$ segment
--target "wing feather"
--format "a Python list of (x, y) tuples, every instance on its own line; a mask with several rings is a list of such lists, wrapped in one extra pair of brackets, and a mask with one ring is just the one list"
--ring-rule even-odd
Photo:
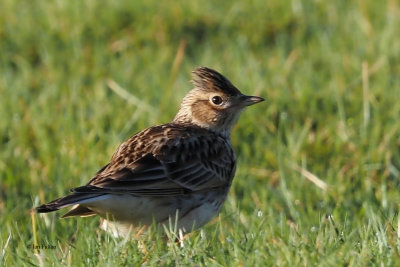
[[(224, 138), (216, 134), (211, 134), (202, 128), (186, 128), (170, 125), (168, 129), (164, 126), (158, 126), (150, 129), (144, 134), (139, 133), (120, 147), (110, 163), (105, 167), (85, 186), (75, 188), (72, 192), (99, 193), (127, 193), (142, 196), (166, 196), (186, 194), (204, 190), (229, 186), (233, 178), (235, 166), (235, 157), (230, 145)], [(132, 163), (124, 164), (126, 158), (133, 158)], [(146, 153), (139, 152), (142, 147), (146, 147)]]

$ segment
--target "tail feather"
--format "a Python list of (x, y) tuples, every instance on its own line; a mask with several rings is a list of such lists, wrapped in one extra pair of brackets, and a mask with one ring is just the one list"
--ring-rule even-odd
[(75, 194), (68, 195), (64, 197), (54, 200), (46, 204), (44, 204), (35, 208), (38, 213), (46, 213), (56, 211), (62, 208), (73, 205), (88, 202), (90, 202), (86, 200), (92, 199), (96, 197), (101, 196), (101, 194), (87, 194), (73, 193)]
[(88, 217), (96, 214), (95, 212), (88, 208), (84, 206), (77, 204), (76, 205), (72, 207), (72, 209), (61, 217), (62, 218), (66, 218), (76, 216), (84, 217)]

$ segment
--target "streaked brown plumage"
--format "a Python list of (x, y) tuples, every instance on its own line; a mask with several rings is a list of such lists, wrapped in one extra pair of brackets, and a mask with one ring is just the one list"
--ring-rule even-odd
[(179, 111), (172, 122), (143, 130), (121, 144), (112, 157), (110, 163), (101, 169), (86, 185), (71, 190), (72, 194), (35, 208), (41, 213), (54, 211), (69, 206), (75, 206), (62, 217), (99, 215), (112, 222), (118, 222), (120, 232), (132, 226), (148, 225), (155, 221), (161, 224), (166, 223), (178, 213), (177, 227), (187, 232), (202, 226), (218, 214), (230, 188), (235, 173), (236, 159), (230, 141), (230, 133), (242, 110), (247, 106), (263, 101), (261, 97), (245, 96), (223, 76), (212, 69), (201, 67), (192, 72), (194, 88), (184, 97)]

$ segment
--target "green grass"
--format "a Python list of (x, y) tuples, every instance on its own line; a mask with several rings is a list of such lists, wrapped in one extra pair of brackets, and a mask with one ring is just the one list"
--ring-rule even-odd
[[(24, 1), (2, 0), (0, 7), (0, 266), (105, 266), (131, 265), (256, 266), (394, 266), (400, 264), (399, 214), (400, 192), (400, 3), (394, 0), (336, 1), (147, 1)], [(155, 233), (147, 233), (140, 240), (130, 241), (115, 239), (97, 229), (98, 218), (59, 219), (62, 213), (31, 217), (31, 207), (66, 194), (70, 188), (82, 185), (107, 162), (119, 143), (143, 128), (172, 120), (181, 99), (190, 88), (190, 71), (197, 66), (213, 67), (224, 74), (245, 93), (266, 96), (267, 101), (250, 108), (243, 113), (232, 135), (232, 142), (238, 157), (237, 174), (227, 201), (220, 215), (203, 229), (193, 233), (181, 245), (164, 239)], [(39, 254), (28, 246), (35, 243), (53, 245), (56, 249), (42, 249)], [(326, 184), (318, 185), (310, 181), (312, 173)]]

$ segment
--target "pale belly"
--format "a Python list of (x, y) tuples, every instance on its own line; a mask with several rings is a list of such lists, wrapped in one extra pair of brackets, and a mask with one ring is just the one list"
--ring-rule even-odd
[(110, 195), (93, 203), (88, 203), (84, 204), (106, 220), (101, 226), (106, 230), (111, 231), (117, 235), (126, 235), (126, 232), (140, 226), (148, 226), (155, 222), (159, 224), (163, 224), (168, 228), (175, 228), (180, 229), (184, 232), (189, 232), (202, 226), (211, 220), (214, 216), (218, 214), (226, 197), (226, 193), (223, 194), (215, 192), (210, 192), (179, 197), (137, 197), (128, 194), (122, 195)]

